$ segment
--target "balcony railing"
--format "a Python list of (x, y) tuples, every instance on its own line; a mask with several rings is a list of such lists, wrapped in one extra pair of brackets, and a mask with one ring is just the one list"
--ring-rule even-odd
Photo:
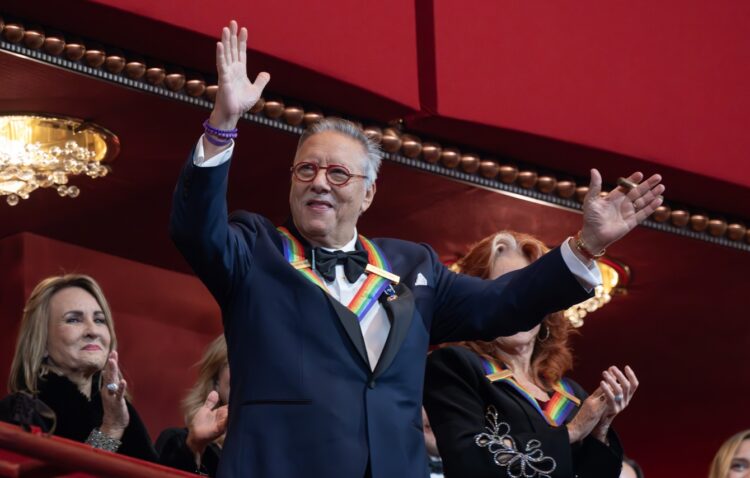
[(123, 478), (145, 477), (150, 478), (195, 478), (196, 475), (179, 471), (159, 465), (93, 448), (85, 444), (54, 436), (45, 436), (36, 429), (29, 433), (16, 426), (0, 422), (0, 477), (44, 478), (61, 476)]

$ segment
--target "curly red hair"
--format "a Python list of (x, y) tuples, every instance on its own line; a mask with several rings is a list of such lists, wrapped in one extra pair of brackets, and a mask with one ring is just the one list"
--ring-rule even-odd
[[(570, 323), (560, 311), (547, 316), (542, 322), (550, 334), (543, 340), (537, 339), (531, 359), (531, 372), (547, 390), (572, 368), (572, 351), (568, 343), (568, 339), (573, 330)], [(472, 246), (467, 254), (454, 265), (454, 269), (461, 273), (478, 277), (488, 279), (500, 247), (515, 249), (522, 253), (530, 263), (538, 259), (550, 249), (538, 239), (530, 235), (513, 231), (502, 231), (484, 238)], [(468, 348), (484, 358), (498, 365), (502, 365), (498, 352), (499, 346), (496, 341), (465, 341), (452, 344)], [(539, 335), (545, 335), (543, 331)]]

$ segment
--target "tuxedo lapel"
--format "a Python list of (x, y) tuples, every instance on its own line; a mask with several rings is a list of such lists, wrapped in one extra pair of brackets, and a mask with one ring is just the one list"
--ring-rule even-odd
[(391, 328), (386, 342), (373, 374), (374, 378), (380, 376), (388, 367), (395, 357), (408, 332), (414, 313), (415, 302), (411, 290), (402, 283), (395, 287), (397, 297), (393, 300), (381, 300), (381, 304), (385, 309), (391, 323)]
[[(369, 370), (371, 369), (369, 363), (366, 347), (357, 316), (348, 308), (322, 289), (313, 283), (305, 280), (309, 286), (319, 288), (321, 292), (326, 298), (335, 312), (337, 317), (353, 345)], [(298, 240), (304, 251), (304, 257), (310, 260), (312, 256), (311, 251), (312, 249), (310, 245), (299, 232), (295, 226), (292, 219), (290, 218), (285, 222), (284, 227)]]
[(371, 369), (365, 344), (360, 325), (355, 314), (337, 300), (328, 294), (324, 294), (331, 304), (339, 320), (352, 343), (369, 370)]

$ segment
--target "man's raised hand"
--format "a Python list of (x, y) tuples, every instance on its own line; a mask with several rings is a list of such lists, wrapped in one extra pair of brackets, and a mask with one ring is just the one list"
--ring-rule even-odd
[(246, 28), (239, 29), (236, 21), (232, 20), (228, 27), (223, 27), (221, 41), (216, 44), (216, 63), (218, 75), (218, 89), (214, 106), (210, 119), (211, 126), (224, 130), (234, 129), (240, 117), (251, 108), (259, 99), (265, 87), (270, 80), (270, 74), (266, 72), (259, 73), (254, 82), (250, 81), (247, 74), (246, 56), (248, 32)]
[(625, 235), (648, 217), (662, 204), (665, 188), (661, 181), (661, 176), (656, 174), (643, 181), (643, 174), (638, 172), (632, 174), (626, 179), (631, 183), (637, 183), (636, 187), (629, 189), (622, 186), (617, 187), (605, 195), (600, 195), (602, 182), (601, 176), (596, 169), (592, 169), (590, 186), (583, 205), (584, 218), (581, 238), (591, 254), (595, 254), (604, 249)]

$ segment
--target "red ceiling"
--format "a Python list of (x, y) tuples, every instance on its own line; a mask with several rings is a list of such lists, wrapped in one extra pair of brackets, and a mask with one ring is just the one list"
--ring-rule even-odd
[(435, 16), (438, 106), (439, 115), (541, 135), (607, 150), (750, 187), (750, 135), (746, 134), (750, 119), (750, 41), (750, 3), (743, 1), (653, 1), (605, 2), (590, 0), (571, 2), (532, 2), (464, 0), (435, 1)]
[(409, 130), (478, 152), (505, 157), (585, 178), (590, 167), (599, 167), (608, 179), (639, 169), (663, 174), (669, 186), (667, 197), (672, 201), (725, 214), (728, 219), (750, 219), (750, 168), (744, 159), (750, 155), (750, 136), (743, 134), (750, 121), (750, 97), (745, 86), (750, 78), (750, 38), (744, 32), (750, 10), (747, 2), (640, 2), (615, 5), (588, 0), (567, 6), (512, 2), (397, 1), (357, 4), (343, 1), (232, 3), (215, 10), (197, 2), (185, 2), (175, 9), (170, 2), (115, 0), (57, 2), (8, 0), (9, 11), (29, 19), (206, 73), (213, 72), (213, 47), (217, 30), (232, 16), (250, 27), (250, 67), (272, 72), (269, 94), (280, 94), (347, 115), (382, 122), (404, 117)]
[(221, 8), (212, 8), (201, 2), (183, 2), (177, 10), (168, 2), (155, 2), (147, 0), (97, 0), (98, 3), (118, 8), (214, 38), (228, 20), (228, 15), (249, 28), (249, 45), (252, 49), (358, 86), (413, 108), (418, 108), (414, 5), (398, 0), (383, 0), (376, 2), (312, 2), (301, 0), (278, 2), (248, 2), (244, 0), (229, 0), (222, 2)]
[(233, 18), (249, 29), (249, 48), (352, 84), (416, 109), (419, 107), (417, 76), (414, 5), (400, 0), (381, 0), (377, 2), (312, 2), (301, 0), (278, 2), (263, 2), (240, 0), (225, 0), (218, 9), (203, 2), (181, 2), (178, 9), (172, 2), (156, 2), (149, 0), (95, 0), (100, 4), (122, 9), (134, 14), (153, 19), (212, 38)]
[[(285, 78), (279, 61), (362, 90), (383, 99), (392, 107), (387, 112), (408, 116), (412, 110), (512, 131), (523, 132), (615, 153), (749, 188), (750, 170), (745, 160), (750, 153), (750, 135), (744, 134), (750, 119), (750, 37), (745, 33), (750, 19), (750, 4), (739, 0), (724, 2), (645, 1), (616, 3), (585, 0), (570, 4), (471, 0), (351, 2), (344, 1), (224, 2), (219, 10), (200, 2), (184, 2), (176, 9), (172, 3), (141, 0), (100, 0), (91, 3), (69, 2), (62, 6), (43, 0), (45, 12), (35, 14), (63, 25), (127, 46), (149, 46), (141, 51), (175, 61), (198, 55), (182, 63), (211, 72), (211, 43), (219, 29), (231, 16), (250, 28), (250, 48), (258, 54), (257, 67), (277, 66), (271, 88), (309, 100), (313, 78)], [(90, 24), (90, 12), (137, 17), (138, 30), (113, 30), (104, 22)], [(358, 110), (361, 116), (380, 117), (379, 108), (368, 110), (341, 104), (344, 108)], [(75, 18), (60, 18), (54, 10), (75, 11)], [(548, 159), (549, 165), (565, 171), (568, 165)], [(151, 41), (153, 32), (160, 29), (159, 42)]]

